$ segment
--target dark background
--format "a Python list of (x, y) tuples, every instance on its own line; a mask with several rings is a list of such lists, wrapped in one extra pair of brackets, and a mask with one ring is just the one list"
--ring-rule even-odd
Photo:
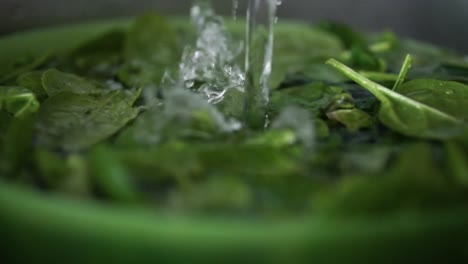
[[(279, 12), (280, 19), (296, 19), (314, 22), (323, 19), (332, 19), (348, 23), (360, 29), (368, 31), (378, 31), (386, 29), (392, 29), (400, 35), (430, 42), (468, 53), (468, 0), (325, 0), (284, 0)], [(64, 0), (0, 0), (0, 35), (26, 29), (35, 28), (50, 25), (134, 15), (149, 9), (156, 9), (165, 14), (173, 14), (186, 15), (192, 0), (76, 0), (72, 1)], [(232, 0), (214, 0), (217, 10), (224, 14), (231, 14)]]

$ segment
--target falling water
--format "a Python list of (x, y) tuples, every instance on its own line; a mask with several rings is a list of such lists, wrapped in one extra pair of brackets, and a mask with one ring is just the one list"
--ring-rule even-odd
[[(225, 27), (223, 19), (214, 13), (209, 0), (197, 0), (191, 10), (191, 17), (197, 31), (197, 39), (195, 45), (187, 46), (180, 64), (180, 80), (186, 88), (198, 90), (210, 103), (219, 104), (231, 89), (236, 89), (245, 93), (244, 112), (245, 118), (244, 123), (250, 127), (259, 128), (266, 126), (268, 122), (267, 109), (269, 98), (269, 81), (272, 69), (274, 34), (273, 30), (276, 22), (276, 10), (281, 1), (275, 0), (248, 0), (246, 19), (246, 31), (244, 44), (233, 39)], [(238, 0), (233, 0), (233, 18), (236, 19), (239, 7), (242, 2)], [(243, 50), (245, 54), (244, 69), (236, 63)], [(196, 87), (197, 82), (202, 87)]]
[(274, 26), (276, 22), (276, 10), (281, 1), (273, 0), (249, 0), (246, 17), (247, 21), (245, 43), (245, 94), (245, 122), (254, 127), (266, 126), (268, 122), (267, 108), (269, 100), (269, 94), (270, 86), (269, 81), (272, 70), (274, 35)]

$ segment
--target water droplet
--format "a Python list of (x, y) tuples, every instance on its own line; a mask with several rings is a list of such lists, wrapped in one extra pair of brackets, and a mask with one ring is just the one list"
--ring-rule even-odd
[(448, 95), (453, 95), (454, 93), (454, 91), (452, 90), (447, 90), (445, 93)]

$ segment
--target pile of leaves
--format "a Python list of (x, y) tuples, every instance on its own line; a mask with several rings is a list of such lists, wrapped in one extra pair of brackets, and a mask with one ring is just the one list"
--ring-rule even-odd
[[(228, 129), (230, 119), (242, 119), (244, 94), (232, 90), (220, 104), (211, 105), (197, 97), (196, 91), (161, 91), (161, 81), (165, 72), (177, 70), (184, 44), (193, 38), (193, 31), (155, 14), (148, 14), (138, 18), (129, 28), (119, 28), (101, 35), (64, 54), (48, 54), (33, 58), (26, 56), (0, 68), (0, 177), (3, 181), (34, 186), (39, 190), (77, 197), (142, 206), (175, 212), (209, 213), (244, 215), (276, 215), (297, 213), (354, 214), (382, 214), (405, 210), (435, 210), (468, 205), (468, 61), (459, 54), (413, 41), (399, 39), (389, 31), (367, 37), (342, 24), (328, 22), (313, 26), (298, 24), (279, 25), (276, 34), (271, 97), (268, 112), (272, 124), (266, 129), (250, 124), (236, 130)], [(242, 25), (230, 25), (233, 35), (242, 36)]]

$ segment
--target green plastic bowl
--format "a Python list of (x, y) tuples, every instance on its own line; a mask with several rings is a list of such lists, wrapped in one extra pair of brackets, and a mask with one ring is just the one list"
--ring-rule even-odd
[[(282, 219), (235, 219), (169, 215), (146, 210), (99, 203), (86, 200), (73, 200), (54, 194), (44, 193), (28, 188), (0, 182), (0, 225), (1, 259), (16, 263), (238, 263), (468, 263), (468, 208), (422, 213), (400, 213), (383, 217), (342, 219), (322, 216)], [(88, 39), (110, 29), (129, 26), (130, 19), (57, 27), (38, 31), (16, 34), (0, 39), (0, 63), (25, 54), (39, 54), (50, 51), (58, 52), (65, 51)], [(292, 23), (284, 23), (278, 27), (284, 30), (305, 26)], [(174, 23), (184, 24), (183, 20), (175, 19)]]

